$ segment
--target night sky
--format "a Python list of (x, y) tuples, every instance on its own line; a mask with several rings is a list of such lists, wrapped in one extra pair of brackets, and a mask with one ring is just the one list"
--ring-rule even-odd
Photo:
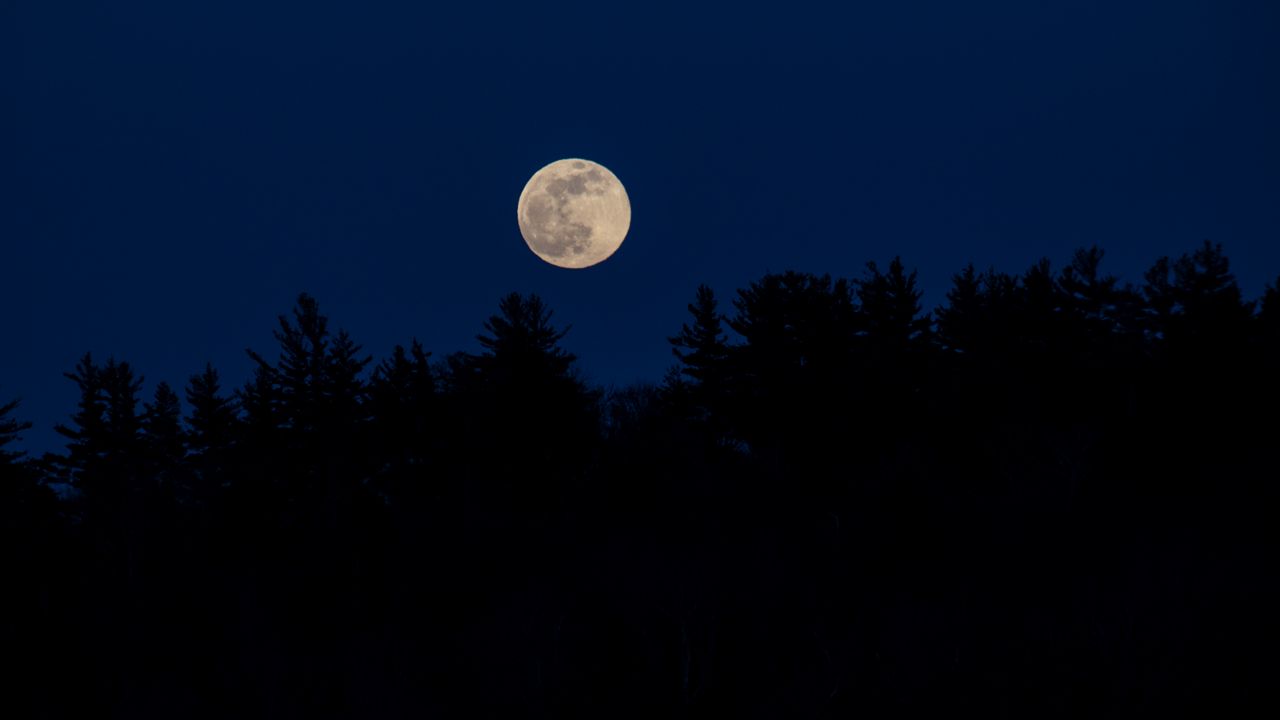
[[(918, 270), (929, 308), (941, 301), (953, 273), (967, 262), (1018, 272), (1044, 255), (1061, 264), (1075, 247), (1097, 243), (1108, 251), (1108, 268), (1134, 283), (1158, 255), (1183, 253), (1206, 239), (1222, 242), (1249, 298), (1280, 272), (1280, 4), (1221, 0), (937, 2), (723, 4), (541, 3), (309, 2), (8, 0), (0, 5), (0, 296), (5, 321), (0, 356), (0, 403), (21, 396), (28, 451), (61, 446), (51, 427), (74, 411), (76, 388), (62, 376), (85, 351), (131, 361), (148, 379), (180, 385), (209, 360), (235, 385), (248, 377), (247, 345), (275, 356), (272, 328), (302, 290), (377, 357), (415, 336), (437, 355), (478, 348), (474, 337), (506, 291), (537, 292), (572, 329), (565, 341), (593, 383), (656, 382), (673, 359), (665, 339), (679, 328), (697, 283), (706, 281), (724, 297), (767, 271), (791, 269), (858, 277), (868, 259), (884, 263), (897, 254)], [(619, 252), (600, 266), (574, 272), (546, 265), (527, 249), (516, 226), (515, 204), (524, 182), (540, 166), (562, 157), (587, 157), (608, 166), (625, 184), (633, 207), (631, 233)]]

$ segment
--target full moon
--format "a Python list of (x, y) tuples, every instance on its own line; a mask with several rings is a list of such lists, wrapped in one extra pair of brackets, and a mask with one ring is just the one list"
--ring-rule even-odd
[(527, 182), (519, 198), (517, 210), (520, 231), (529, 248), (544, 261), (560, 267), (578, 269), (598, 264), (612, 255), (621, 245), (629, 229), (631, 213), (629, 199), (622, 184), (614, 174), (603, 166), (590, 160), (572, 158), (555, 161), (538, 170)]

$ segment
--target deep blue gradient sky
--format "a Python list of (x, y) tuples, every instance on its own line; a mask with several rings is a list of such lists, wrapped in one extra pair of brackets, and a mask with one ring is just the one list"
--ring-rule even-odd
[[(210, 360), (237, 384), (249, 373), (245, 346), (271, 351), (274, 320), (304, 290), (377, 357), (414, 335), (438, 355), (477, 348), (473, 337), (505, 291), (538, 292), (549, 301), (590, 378), (605, 384), (658, 379), (672, 360), (665, 337), (677, 331), (696, 284), (706, 281), (725, 296), (765, 272), (790, 268), (857, 277), (867, 261), (903, 256), (935, 305), (964, 262), (1018, 271), (1044, 255), (1061, 264), (1075, 247), (1098, 242), (1108, 251), (1109, 268), (1134, 282), (1157, 256), (1185, 252), (1206, 238), (1224, 243), (1247, 294), (1255, 297), (1280, 269), (1280, 8), (1272, 0), (959, 2), (926, 0), (837, 3), (468, 3), (199, 0), (108, 2), (9, 0), (0, 4), (0, 297), (0, 400), (21, 396), (31, 451), (60, 445), (50, 427), (74, 410), (75, 388), (61, 376), (86, 351), (132, 361), (149, 379), (179, 384)], [(611, 168), (627, 186), (634, 212), (630, 236), (614, 258), (588, 271), (557, 270), (530, 254), (517, 230), (514, 204), (525, 181), (539, 166), (567, 155), (590, 158)]]

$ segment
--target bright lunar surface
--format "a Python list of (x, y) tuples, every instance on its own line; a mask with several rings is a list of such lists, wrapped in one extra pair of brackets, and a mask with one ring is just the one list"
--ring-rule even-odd
[(520, 231), (530, 249), (546, 262), (562, 267), (577, 269), (594, 265), (610, 257), (621, 245), (629, 229), (631, 210), (628, 196), (618, 178), (605, 167), (588, 160), (571, 158), (556, 161), (538, 170), (526, 184), (520, 196), (517, 209)]

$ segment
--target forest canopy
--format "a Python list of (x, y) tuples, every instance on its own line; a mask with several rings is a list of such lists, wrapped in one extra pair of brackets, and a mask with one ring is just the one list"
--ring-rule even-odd
[(1280, 423), (1280, 280), (1255, 301), (1244, 298), (1221, 246), (1207, 242), (1190, 254), (1158, 260), (1136, 285), (1105, 272), (1101, 248), (1080, 249), (1060, 268), (1044, 260), (1019, 273), (963, 267), (939, 307), (924, 309), (916, 275), (897, 258), (847, 279), (792, 271), (765, 275), (724, 299), (704, 285), (692, 292), (686, 322), (671, 335), (672, 370), (658, 383), (604, 389), (586, 383), (551, 309), (536, 295), (507, 294), (480, 330), (478, 352), (435, 355), (416, 339), (375, 360), (306, 293), (276, 323), (274, 349), (248, 351), (255, 368), (245, 385), (230, 388), (212, 365), (142, 398), (143, 376), (128, 360), (87, 354), (65, 374), (80, 396), (59, 427), (66, 449), (34, 458), (21, 453), (22, 405), (0, 397), (0, 527), (5, 555), (4, 639), (23, 659), (8, 694), (43, 715), (107, 712), (132, 717), (491, 715), (547, 717), (829, 717), (969, 708), (1019, 716), (1203, 710), (1234, 715), (1269, 699), (1265, 659), (1275, 646), (1274, 518)]

